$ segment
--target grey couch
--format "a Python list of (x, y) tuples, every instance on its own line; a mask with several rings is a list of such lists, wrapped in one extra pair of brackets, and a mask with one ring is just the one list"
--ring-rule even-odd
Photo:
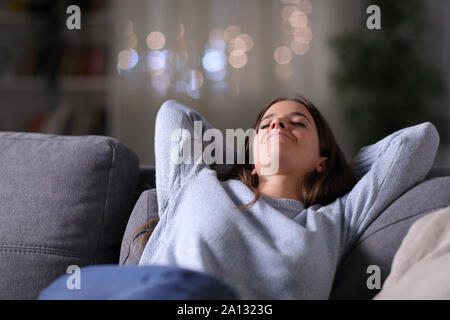
[[(113, 264), (128, 265), (137, 263), (140, 252), (135, 245), (141, 236), (135, 234), (136, 228), (156, 215), (157, 211), (154, 168), (141, 166), (135, 153), (117, 140), (109, 137), (97, 136), (71, 137), (17, 132), (0, 132), (0, 299), (35, 299), (50, 282), (66, 272), (69, 266), (76, 265), (80, 267), (97, 264)], [(370, 264), (380, 266), (382, 282), (389, 273), (393, 257), (408, 229), (413, 222), (434, 210), (450, 204), (450, 168), (433, 168), (427, 178), (400, 197), (366, 230), (352, 249), (346, 254), (337, 272), (331, 299), (370, 299), (379, 291), (366, 288), (367, 268)]]

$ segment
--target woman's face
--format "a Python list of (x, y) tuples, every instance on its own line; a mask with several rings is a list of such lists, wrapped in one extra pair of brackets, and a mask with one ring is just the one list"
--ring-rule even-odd
[[(301, 178), (306, 174), (315, 170), (321, 172), (324, 168), (326, 158), (319, 155), (319, 141), (318, 132), (312, 116), (304, 105), (294, 101), (285, 100), (275, 103), (266, 111), (261, 120), (257, 129), (258, 132), (253, 141), (253, 156), (255, 167), (252, 173), (257, 173), (258, 176), (276, 174), (287, 174), (293, 177)], [(279, 170), (274, 171), (277, 166)]]

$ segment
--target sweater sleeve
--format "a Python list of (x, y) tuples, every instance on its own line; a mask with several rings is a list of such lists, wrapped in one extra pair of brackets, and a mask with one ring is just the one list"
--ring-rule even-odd
[(170, 198), (177, 189), (199, 172), (202, 168), (209, 167), (203, 156), (203, 152), (206, 146), (215, 141), (211, 136), (211, 141), (202, 138), (206, 130), (213, 129), (213, 126), (196, 111), (181, 104), (174, 100), (168, 100), (162, 104), (156, 115), (155, 132), (155, 159), (156, 183), (159, 217), (164, 211)]
[(350, 193), (344, 198), (345, 204), (346, 236), (347, 241), (353, 242), (377, 216), (383, 212), (391, 203), (416, 184), (424, 179), (433, 164), (439, 143), (439, 135), (433, 124), (427, 122), (397, 131), (374, 144), (361, 149), (356, 158), (354, 164), (355, 175), (358, 181)]

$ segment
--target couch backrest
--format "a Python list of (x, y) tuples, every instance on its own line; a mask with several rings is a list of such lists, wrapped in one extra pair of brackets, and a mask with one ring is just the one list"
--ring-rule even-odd
[[(439, 209), (450, 205), (450, 176), (437, 176), (435, 171), (429, 175), (425, 181), (418, 184), (392, 203), (363, 233), (355, 244), (343, 258), (338, 268), (330, 299), (372, 299), (380, 290), (390, 271), (394, 257), (403, 240), (413, 223), (426, 215)], [(377, 280), (373, 277), (379, 277), (380, 288), (376, 287)], [(449, 171), (439, 171), (443, 174)]]
[(118, 263), (121, 240), (131, 211), (134, 205), (139, 174), (139, 161), (134, 153), (115, 139), (101, 136), (91, 136), (75, 137), (13, 132), (0, 132), (0, 299), (35, 299), (41, 291), (52, 281), (66, 272), (69, 266), (74, 265), (81, 267), (86, 265)]
[[(391, 265), (396, 252), (411, 225), (420, 218), (440, 208), (450, 205), (450, 167), (441, 166), (432, 168), (424, 181), (418, 184), (399, 198), (372, 223), (364, 232), (356, 243), (343, 258), (338, 268), (330, 299), (371, 299), (378, 293), (378, 289), (369, 289), (367, 281), (374, 271), (368, 272), (368, 267), (374, 265), (379, 267), (380, 273), (380, 283), (382, 284), (390, 272)], [(139, 235), (131, 240), (131, 229), (136, 229), (137, 224), (143, 224), (148, 217), (154, 217), (157, 213), (156, 188), (142, 193), (141, 205), (136, 206), (131, 219), (136, 222), (126, 235), (127, 243), (123, 245), (122, 249), (125, 254), (121, 258), (121, 264), (136, 264), (142, 251), (136, 252), (130, 244), (139, 241)], [(141, 190), (155, 188), (155, 170), (153, 166), (142, 166), (139, 185)]]

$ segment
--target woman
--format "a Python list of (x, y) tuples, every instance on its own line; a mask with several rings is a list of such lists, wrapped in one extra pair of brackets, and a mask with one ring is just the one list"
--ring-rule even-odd
[[(347, 165), (330, 129), (318, 110), (303, 96), (273, 100), (259, 115), (255, 125), (257, 133), (253, 141), (254, 163), (228, 165), (184, 164), (171, 161), (172, 150), (181, 152), (187, 139), (171, 140), (172, 132), (181, 128), (193, 133), (195, 121), (202, 121), (204, 131), (212, 127), (199, 113), (172, 100), (163, 104), (157, 115), (155, 133), (156, 181), (159, 219), (145, 247), (139, 265), (173, 265), (209, 274), (221, 280), (233, 288), (241, 299), (327, 299), (331, 290), (335, 271), (343, 255), (368, 225), (399, 196), (425, 177), (433, 163), (439, 140), (437, 132), (432, 124), (426, 123), (397, 131), (375, 144), (362, 149), (355, 162), (353, 170)], [(257, 150), (265, 150), (271, 160), (278, 159), (278, 171), (262, 175), (263, 164)], [(249, 140), (246, 144), (246, 159), (249, 159)], [(359, 181), (355, 184), (352, 170)]]

